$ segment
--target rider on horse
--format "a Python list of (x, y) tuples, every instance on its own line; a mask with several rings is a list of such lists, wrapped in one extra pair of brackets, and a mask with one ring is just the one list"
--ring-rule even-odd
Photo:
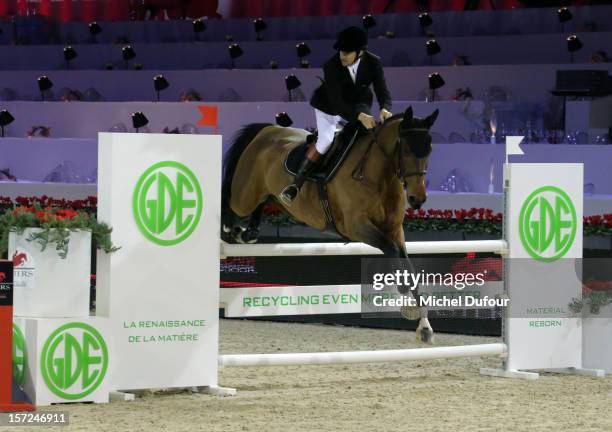
[(293, 183), (283, 189), (279, 198), (289, 206), (297, 196), (300, 189), (309, 173), (323, 154), (330, 148), (336, 134), (347, 122), (354, 123), (358, 121), (367, 129), (375, 128), (376, 123), (371, 111), (373, 96), (369, 86), (372, 85), (380, 106), (380, 122), (391, 116), (391, 98), (385, 80), (381, 61), (379, 57), (365, 50), (367, 43), (367, 35), (362, 29), (353, 26), (345, 29), (339, 33), (333, 48), (340, 51), (324, 64), (324, 81), (315, 91), (310, 102), (314, 108), (318, 133), (316, 144), (309, 149), (296, 174)]

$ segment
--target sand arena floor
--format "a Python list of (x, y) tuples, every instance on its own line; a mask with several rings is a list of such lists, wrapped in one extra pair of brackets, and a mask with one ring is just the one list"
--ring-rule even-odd
[[(225, 368), (220, 371), (220, 385), (237, 388), (239, 393), (233, 397), (217, 397), (174, 390), (146, 392), (132, 402), (115, 402), (103, 405), (75, 404), (46, 407), (42, 411), (70, 411), (70, 426), (51, 430), (72, 431), (264, 431), (367, 431), (472, 432), (487, 431), (538, 432), (543, 431), (612, 432), (612, 376), (603, 379), (545, 374), (537, 381), (512, 380), (479, 376), (478, 368), (499, 366), (502, 360), (495, 358), (460, 359), (371, 364), (237, 368)], [(413, 332), (351, 328), (347, 327), (229, 320), (221, 320), (221, 353), (333, 351), (367, 349), (390, 349), (418, 347)], [(437, 334), (436, 346), (497, 342), (497, 338)], [(49, 428), (20, 428), (20, 431), (41, 431)]]

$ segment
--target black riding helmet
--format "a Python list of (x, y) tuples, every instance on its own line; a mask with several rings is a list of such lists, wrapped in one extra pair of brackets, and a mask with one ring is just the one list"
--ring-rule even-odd
[(351, 52), (356, 52), (364, 49), (367, 45), (367, 35), (364, 30), (360, 28), (355, 26), (351, 26), (343, 30), (338, 34), (337, 39), (333, 47), (334, 49), (342, 51)]

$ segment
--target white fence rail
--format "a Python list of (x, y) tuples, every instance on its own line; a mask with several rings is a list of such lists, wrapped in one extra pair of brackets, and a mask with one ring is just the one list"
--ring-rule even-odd
[(250, 366), (308, 365), (356, 363), (391, 362), (398, 361), (440, 359), (466, 357), (497, 356), (504, 357), (507, 353), (507, 346), (503, 343), (488, 344), (407, 349), (389, 350), (307, 353), (246, 354), (226, 355), (219, 355), (219, 366), (226, 366), (243, 367)]
[[(230, 244), (221, 242), (221, 257), (260, 256), (295, 256), (318, 255), (366, 255), (383, 254), (380, 250), (363, 243), (322, 243), (268, 244), (253, 244), (249, 245), (239, 244)], [(456, 241), (416, 242), (406, 242), (407, 254), (443, 254), (477, 252), (487, 252), (503, 254), (508, 250), (506, 240), (494, 240)]]

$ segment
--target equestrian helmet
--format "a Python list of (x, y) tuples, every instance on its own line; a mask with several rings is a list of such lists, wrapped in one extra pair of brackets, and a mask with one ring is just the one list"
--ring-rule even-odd
[(365, 49), (367, 45), (367, 35), (364, 30), (360, 28), (355, 26), (351, 26), (343, 30), (338, 34), (337, 39), (333, 47), (334, 49), (349, 52), (354, 52)]

